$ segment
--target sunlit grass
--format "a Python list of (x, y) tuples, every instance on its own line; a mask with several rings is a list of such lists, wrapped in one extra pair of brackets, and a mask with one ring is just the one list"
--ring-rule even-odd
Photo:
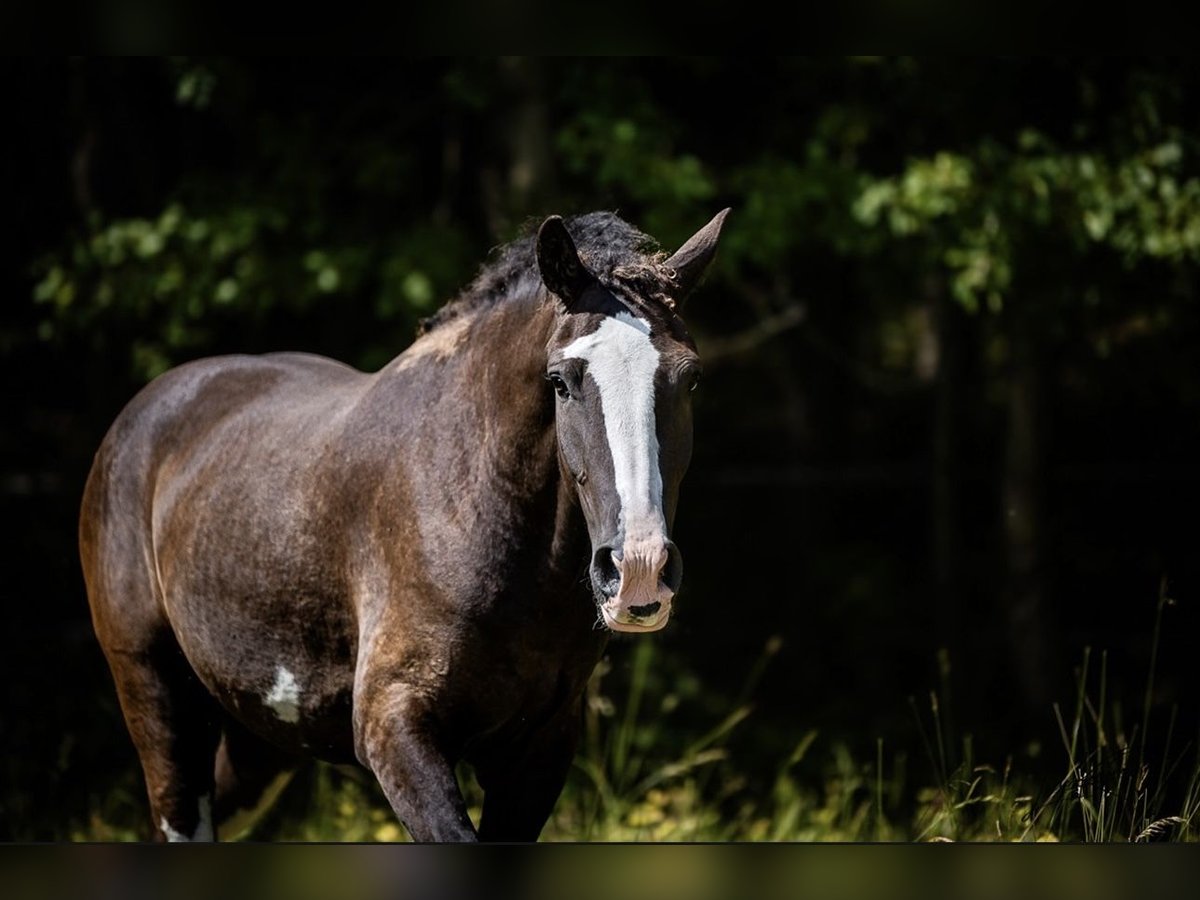
[[(1099, 841), (1195, 840), (1200, 798), (1200, 757), (1193, 742), (1173, 751), (1174, 711), (1170, 712), (1161, 757), (1149, 759), (1147, 733), (1164, 715), (1152, 716), (1157, 645), (1163, 610), (1172, 603), (1163, 590), (1158, 601), (1152, 652), (1142, 706), (1128, 728), (1122, 706), (1110, 698), (1107, 654), (1083, 653), (1070, 709), (1055, 707), (1066, 765), (1062, 779), (1048, 785), (1014, 769), (1011, 756), (998, 764), (975, 759), (971, 735), (950, 734), (944, 707), (949, 695), (949, 660), (940, 654), (941, 685), (924, 700), (910, 703), (922, 744), (916, 750), (876, 739), (873, 758), (859, 758), (844, 744), (810, 728), (799, 733), (790, 751), (769, 765), (737, 756), (735, 737), (757, 724), (752, 700), (755, 687), (781, 644), (770, 640), (724, 711), (718, 710), (707, 728), (695, 708), (704, 692), (685, 677), (666, 679), (655, 643), (645, 640), (631, 647), (627, 677), (618, 679), (607, 660), (598, 667), (587, 687), (582, 744), (567, 785), (541, 838), (550, 841)], [(407, 839), (374, 780), (363, 770), (319, 764), (302, 770), (277, 803), (247, 835), (253, 841), (394, 841)], [(74, 840), (130, 840), (144, 836), (132, 785), (124, 785), (100, 803), (88, 822), (70, 829)], [(468, 765), (458, 771), (472, 819), (478, 822), (484, 796)], [(1168, 790), (1188, 771), (1183, 790)]]

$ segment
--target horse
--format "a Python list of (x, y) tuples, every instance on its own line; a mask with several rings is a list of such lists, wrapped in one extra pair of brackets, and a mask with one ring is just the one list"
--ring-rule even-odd
[[(367, 767), (414, 841), (536, 840), (562, 791), (577, 744), (585, 685), (612, 632), (649, 633), (666, 626), (682, 576), (682, 558), (670, 535), (693, 440), (691, 397), (702, 369), (679, 310), (715, 255), (726, 209), (669, 256), (636, 228), (610, 212), (550, 218), (497, 253), (463, 292), (421, 323), (411, 346), (373, 375), (324, 357), (296, 352), (209, 357), (182, 364), (147, 384), (117, 416), (96, 454), (82, 497), (78, 543), (93, 625), (112, 674), (125, 724), (141, 762), (156, 840), (215, 840), (274, 784), (307, 758)], [(454, 774), (460, 759), (472, 764), (485, 797), (476, 831)]]

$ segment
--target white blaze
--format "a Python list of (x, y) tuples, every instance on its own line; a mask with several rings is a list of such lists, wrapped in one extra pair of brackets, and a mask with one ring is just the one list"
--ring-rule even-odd
[(627, 545), (640, 540), (662, 539), (666, 529), (662, 505), (662, 480), (659, 465), (659, 447), (656, 434), (654, 377), (659, 364), (659, 354), (650, 341), (650, 324), (626, 311), (606, 318), (596, 331), (577, 339), (565, 348), (564, 357), (583, 359), (599, 391), (607, 438), (613, 462), (616, 488), (621, 505), (621, 516)]
[(273, 709), (278, 718), (285, 722), (296, 723), (299, 719), (299, 708), (300, 690), (294, 675), (286, 667), (280, 666), (277, 670), (275, 683), (265, 698), (266, 705)]

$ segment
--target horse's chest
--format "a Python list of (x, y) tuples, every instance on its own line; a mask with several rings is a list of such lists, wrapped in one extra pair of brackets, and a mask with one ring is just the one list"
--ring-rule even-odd
[(472, 712), (471, 744), (482, 749), (518, 744), (535, 737), (539, 731), (562, 716), (572, 715), (603, 647), (602, 636), (598, 641), (569, 646), (544, 641), (539, 647), (522, 646), (519, 640), (503, 654), (480, 654), (478, 668), (468, 667), (459, 683), (468, 686), (470, 690), (460, 692), (459, 700)]

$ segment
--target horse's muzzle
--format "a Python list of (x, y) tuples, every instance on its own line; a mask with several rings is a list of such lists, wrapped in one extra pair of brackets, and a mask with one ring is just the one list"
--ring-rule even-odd
[(599, 605), (606, 624), (613, 631), (646, 632), (660, 630), (670, 618), (672, 600), (682, 580), (682, 561), (678, 548), (671, 541), (659, 539), (627, 542), (623, 553), (617, 553), (610, 547), (601, 547), (594, 555), (592, 567), (592, 581), (602, 599)]

